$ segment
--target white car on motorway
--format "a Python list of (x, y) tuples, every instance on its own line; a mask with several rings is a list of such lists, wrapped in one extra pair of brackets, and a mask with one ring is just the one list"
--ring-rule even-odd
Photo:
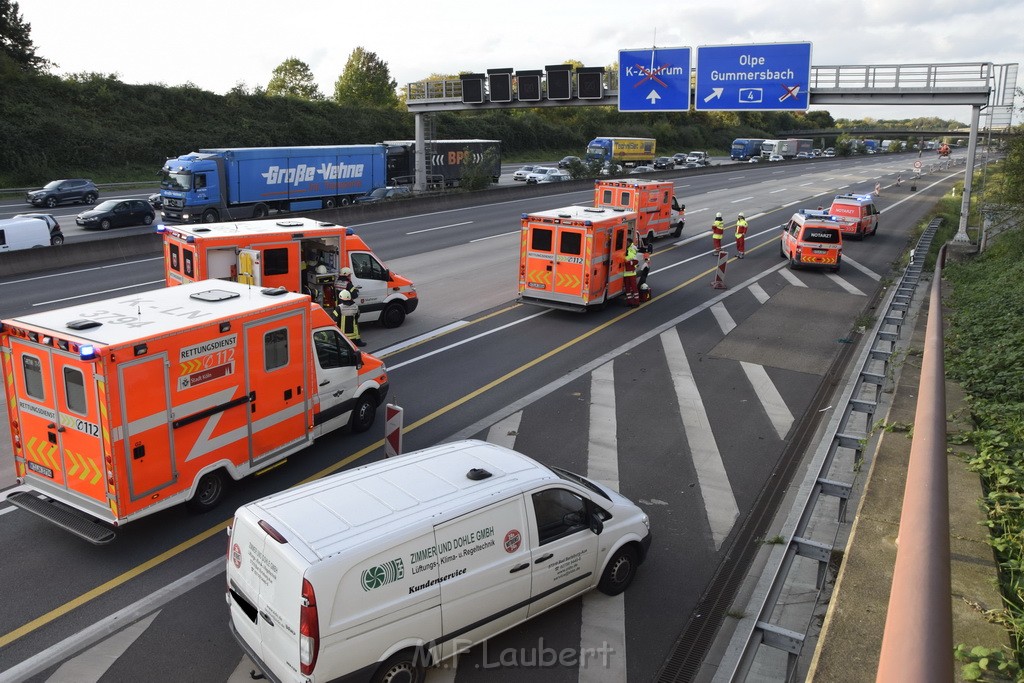
[(531, 165), (527, 165), (514, 172), (512, 177), (514, 181), (526, 181), (528, 176), (538, 167)]
[(776, 154), (773, 154), (769, 156), (768, 161), (771, 162), (780, 162), (784, 161), (784, 157), (780, 155)]
[(561, 173), (561, 171), (555, 167), (535, 167), (533, 171), (527, 175), (525, 180), (529, 184), (535, 184), (546, 178), (547, 176)]

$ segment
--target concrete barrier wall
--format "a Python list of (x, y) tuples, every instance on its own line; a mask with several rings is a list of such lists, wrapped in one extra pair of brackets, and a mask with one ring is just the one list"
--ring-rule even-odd
[[(568, 191), (592, 190), (594, 181), (589, 179), (554, 183), (493, 187), (483, 191), (465, 192), (458, 191), (433, 195), (420, 195), (410, 199), (367, 205), (355, 205), (333, 209), (293, 214), (344, 225), (350, 225), (442, 210), (460, 209), (490, 203), (562, 194)], [(0, 277), (16, 276), (47, 270), (66, 269), (103, 261), (119, 260), (128, 261), (143, 256), (155, 256), (161, 254), (162, 242), (160, 235), (152, 232), (139, 235), (120, 235), (73, 242), (54, 247), (47, 247), (0, 254)], [(647, 179), (670, 179), (679, 177), (679, 171), (665, 171), (643, 175)], [(700, 174), (737, 170), (733, 164), (700, 169)], [(519, 217), (518, 213), (510, 217), (515, 222)]]

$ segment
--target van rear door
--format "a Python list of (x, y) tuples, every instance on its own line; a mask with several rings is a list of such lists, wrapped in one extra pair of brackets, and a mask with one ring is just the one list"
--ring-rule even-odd
[(243, 508), (237, 513), (232, 527), (227, 577), (231, 622), (238, 637), (259, 660), (259, 666), (268, 668), (280, 678), (300, 670), (300, 650), (299, 639), (304, 561), (283, 537), (274, 538), (259, 526), (260, 522), (249, 510)]

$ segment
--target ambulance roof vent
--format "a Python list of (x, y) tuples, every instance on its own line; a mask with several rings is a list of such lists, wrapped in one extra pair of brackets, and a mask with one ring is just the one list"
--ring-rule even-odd
[(200, 226), (193, 228), (193, 232), (200, 233), (204, 233), (211, 232), (211, 228), (203, 226)]
[(213, 289), (191, 294), (189, 298), (197, 300), (211, 302), (216, 302), (239, 298), (240, 294), (237, 292), (223, 290)]
[(283, 286), (277, 286), (279, 287), (267, 288), (261, 289), (261, 293), (267, 296), (280, 296), (288, 293), (288, 290)]
[(586, 207), (582, 210), (585, 212), (596, 213), (603, 213), (605, 212), (605, 208)]
[(101, 322), (95, 320), (85, 319), (77, 319), (68, 322), (66, 326), (70, 329), (75, 330), (84, 330), (102, 326)]
[(568, 213), (561, 213), (557, 215), (560, 218), (565, 218), (567, 219), (572, 217), (572, 215)]
[(474, 481), (481, 481), (494, 475), (485, 469), (479, 468), (471, 468), (467, 473), (467, 478)]
[(281, 227), (299, 227), (304, 225), (304, 223), (300, 221), (290, 220), (283, 220), (281, 221), (277, 221), (276, 224)]

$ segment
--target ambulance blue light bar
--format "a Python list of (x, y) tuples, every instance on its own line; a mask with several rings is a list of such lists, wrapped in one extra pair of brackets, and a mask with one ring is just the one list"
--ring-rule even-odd
[(80, 348), (80, 359), (84, 361), (93, 360), (97, 357), (97, 353), (94, 346), (90, 344), (83, 344)]

